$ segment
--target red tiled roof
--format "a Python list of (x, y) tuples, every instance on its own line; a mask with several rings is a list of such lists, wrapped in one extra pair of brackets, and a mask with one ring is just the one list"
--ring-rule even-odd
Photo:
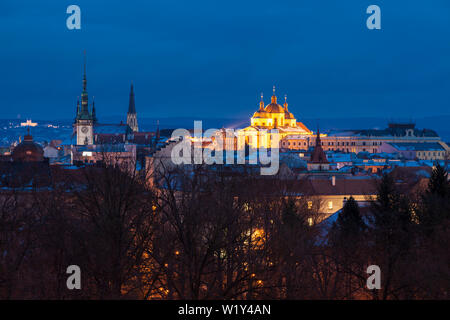
[(293, 191), (308, 195), (372, 195), (376, 193), (376, 180), (371, 178), (358, 179), (348, 178), (335, 178), (335, 185), (333, 186), (331, 177), (329, 178), (319, 178), (321, 179), (313, 178), (305, 179), (298, 181), (293, 186)]

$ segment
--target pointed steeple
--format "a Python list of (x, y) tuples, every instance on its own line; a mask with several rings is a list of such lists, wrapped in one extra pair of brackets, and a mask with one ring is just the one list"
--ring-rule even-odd
[(133, 132), (138, 132), (138, 128), (137, 115), (135, 107), (135, 103), (134, 88), (133, 83), (131, 83), (130, 93), (129, 100), (129, 106), (127, 114), (127, 124)]
[(319, 125), (317, 129), (316, 140), (316, 146), (319, 145), (321, 146), (320, 132), (320, 128)]
[(78, 117), (80, 112), (80, 104), (79, 97), (77, 97), (77, 103), (76, 110), (76, 114), (75, 121)]
[(324, 164), (329, 163), (327, 159), (326, 155), (322, 147), (322, 145), (320, 137), (320, 131), (318, 127), (316, 138), (316, 144), (313, 152), (311, 156), (311, 162), (314, 163), (320, 163)]
[(86, 51), (84, 51), (84, 62), (83, 66), (84, 64), (83, 80), (83, 91), (86, 91), (87, 87), (87, 83), (86, 70)]
[(271, 98), (271, 103), (275, 103), (276, 105), (277, 101), (277, 98), (275, 94), (275, 84), (273, 87), (273, 96)]
[(284, 106), (285, 112), (288, 112), (288, 106), (287, 99), (287, 95), (285, 95), (285, 101)]
[(95, 103), (95, 98), (93, 95), (92, 110), (91, 115), (94, 122), (97, 122), (96, 114)]
[(130, 93), (129, 100), (129, 104), (128, 113), (130, 114), (134, 114), (136, 113), (135, 104), (134, 90), (133, 83), (131, 83)]
[(81, 97), (81, 109), (79, 114), (79, 118), (90, 120), (90, 115), (88, 105), (87, 81), (86, 70), (86, 51), (84, 51), (84, 62), (83, 83), (83, 89)]
[(263, 93), (261, 93), (261, 98), (259, 111), (264, 111), (264, 104), (263, 97)]
[(160, 137), (159, 121), (160, 120), (157, 120), (157, 124), (156, 137), (156, 141), (159, 141)]

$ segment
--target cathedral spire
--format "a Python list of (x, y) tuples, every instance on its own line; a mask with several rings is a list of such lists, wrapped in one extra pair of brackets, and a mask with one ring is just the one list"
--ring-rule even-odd
[(84, 64), (83, 83), (83, 89), (81, 97), (81, 105), (80, 116), (85, 118), (89, 118), (88, 101), (87, 85), (86, 66), (86, 51), (84, 51)]
[(133, 82), (131, 82), (130, 94), (129, 99), (129, 104), (128, 113), (131, 114), (136, 113), (135, 105), (135, 101), (134, 92)]
[(87, 84), (86, 67), (86, 51), (84, 51), (84, 62), (83, 66), (84, 64), (83, 80), (83, 91), (86, 91), (87, 89)]
[(94, 122), (97, 122), (96, 114), (95, 103), (95, 96), (93, 96), (92, 109), (92, 113), (91, 111), (92, 118)]
[(127, 123), (133, 132), (138, 132), (138, 128), (137, 115), (135, 107), (135, 102), (134, 89), (133, 82), (131, 82), (131, 85), (129, 99), (129, 106), (127, 114)]

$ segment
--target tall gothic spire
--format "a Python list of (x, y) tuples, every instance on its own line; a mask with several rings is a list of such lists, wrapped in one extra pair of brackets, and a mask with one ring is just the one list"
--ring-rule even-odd
[(87, 87), (87, 83), (86, 70), (86, 51), (84, 51), (84, 62), (83, 66), (84, 64), (83, 80), (83, 91), (86, 91)]
[(134, 114), (136, 113), (135, 104), (134, 90), (133, 83), (131, 83), (130, 93), (129, 100), (129, 104), (128, 113), (130, 114)]
[(86, 68), (86, 51), (84, 51), (84, 64), (83, 83), (83, 89), (81, 97), (81, 111), (80, 109), (81, 116), (89, 116), (88, 103), (87, 83)]
[(97, 122), (96, 114), (95, 103), (95, 98), (93, 95), (92, 110), (91, 115), (94, 122)]
[(135, 107), (135, 103), (134, 90), (133, 83), (131, 83), (130, 93), (129, 100), (129, 106), (127, 116), (127, 123), (130, 128), (133, 132), (138, 132), (138, 128), (137, 115)]

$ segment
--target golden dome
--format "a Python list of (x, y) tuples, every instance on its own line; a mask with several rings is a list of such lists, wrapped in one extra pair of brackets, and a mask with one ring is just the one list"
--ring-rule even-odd
[(277, 104), (277, 97), (274, 95), (273, 94), (271, 101), (272, 102), (265, 107), (265, 111), (271, 113), (284, 113), (284, 109), (281, 105)]
[(295, 119), (292, 113), (291, 113), (287, 111), (285, 113), (285, 119)]
[(265, 107), (265, 111), (271, 113), (284, 113), (284, 108), (280, 105), (276, 103), (271, 103)]
[(281, 105), (277, 104), (277, 98), (275, 94), (275, 85), (273, 88), (273, 95), (271, 98), (271, 103), (269, 104), (265, 107), (265, 111), (269, 113), (284, 113), (284, 109)]

